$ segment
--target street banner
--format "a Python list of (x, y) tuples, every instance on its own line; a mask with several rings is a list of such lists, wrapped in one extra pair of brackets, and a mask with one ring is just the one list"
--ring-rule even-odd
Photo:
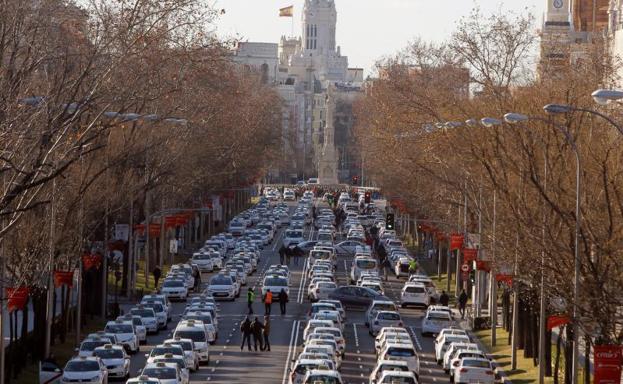
[(496, 277), (496, 281), (504, 283), (511, 287), (512, 287), (513, 280), (513, 276), (508, 274), (497, 274)]
[(60, 271), (56, 270), (58, 271), (54, 271), (54, 286), (57, 288), (66, 285), (70, 288), (74, 287), (73, 286), (73, 278), (74, 274), (73, 271)]
[(478, 250), (474, 248), (463, 248), (462, 251), (464, 257), (463, 261), (467, 263), (470, 262), (475, 261), (477, 258)]
[(6, 288), (7, 308), (9, 313), (15, 310), (23, 310), (28, 300), (29, 292), (29, 288), (24, 286), (20, 287)]
[(451, 235), (450, 244), (450, 250), (461, 249), (463, 245), (464, 237), (463, 233), (461, 234), (455, 233)]
[(568, 316), (564, 315), (552, 315), (547, 318), (547, 329), (549, 330), (553, 330), (551, 329), (556, 328), (566, 324), (570, 323), (570, 319)]
[(480, 260), (475, 260), (476, 266), (476, 270), (481, 271), (490, 272), (491, 269), (490, 264), (488, 261)]
[(128, 241), (129, 237), (129, 224), (115, 224), (114, 233), (114, 239), (117, 240)]
[(621, 345), (594, 345), (594, 384), (619, 384), (621, 381), (621, 365), (623, 362)]

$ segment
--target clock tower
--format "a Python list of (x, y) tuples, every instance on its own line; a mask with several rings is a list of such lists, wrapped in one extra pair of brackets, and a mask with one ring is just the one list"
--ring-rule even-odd
[(573, 40), (574, 33), (571, 21), (571, 13), (570, 0), (546, 0), (546, 11), (541, 32), (541, 54), (538, 73), (542, 77), (550, 78), (557, 75), (559, 67), (570, 65), (570, 51)]
[(546, 26), (549, 23), (562, 24), (567, 23), (567, 25), (570, 25), (571, 8), (570, 7), (570, 0), (546, 0), (547, 3), (545, 21)]

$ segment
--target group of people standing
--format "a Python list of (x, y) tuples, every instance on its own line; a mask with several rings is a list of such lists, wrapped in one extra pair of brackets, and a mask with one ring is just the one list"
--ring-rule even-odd
[[(252, 351), (251, 336), (254, 341), (253, 345), (256, 352), (259, 346), (261, 351), (270, 351), (270, 344), (269, 340), (270, 330), (270, 318), (273, 300), (273, 294), (269, 289), (262, 298), (265, 308), (264, 323), (256, 316), (252, 322), (250, 316), (254, 314), (253, 305), (256, 299), (255, 289), (249, 287), (247, 293), (248, 314), (245, 319), (240, 325), (240, 329), (242, 336), (241, 350), (243, 350), (245, 343), (248, 345), (248, 350)], [(280, 304), (281, 315), (286, 315), (286, 306), (289, 299), (285, 289), (281, 289), (277, 296)]]
[(305, 255), (304, 251), (297, 246), (293, 247), (286, 247), (283, 243), (279, 250), (280, 262), (281, 265), (290, 265), (291, 259), (294, 259), (294, 265), (298, 265), (299, 259)]

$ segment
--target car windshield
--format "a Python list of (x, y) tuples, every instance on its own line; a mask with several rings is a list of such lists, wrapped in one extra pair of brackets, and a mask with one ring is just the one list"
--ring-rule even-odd
[(318, 285), (319, 288), (326, 288), (331, 289), (336, 288), (336, 284), (332, 282), (319, 282)]
[(81, 344), (80, 350), (83, 351), (91, 351), (98, 347), (111, 343), (107, 339), (106, 341), (102, 340), (104, 341), (86, 341)]
[(403, 348), (393, 347), (388, 350), (387, 355), (394, 357), (410, 357), (415, 356), (415, 353), (413, 349), (409, 348)]
[(287, 281), (286, 279), (278, 278), (267, 278), (264, 283), (265, 286), (287, 286)]
[(490, 368), (490, 364), (489, 362), (484, 360), (468, 359), (463, 359), (462, 365), (465, 367), (471, 367), (484, 368), (488, 369)]
[(209, 254), (197, 254), (199, 255), (195, 255), (191, 258), (194, 260), (209, 260), (211, 258)]
[(125, 333), (133, 333), (134, 331), (133, 326), (129, 324), (110, 324), (105, 327), (105, 331), (108, 333), (122, 334)]
[(99, 349), (95, 351), (94, 350), (94, 355), (102, 359), (112, 359), (123, 358), (124, 356), (123, 351), (119, 349)]
[(154, 362), (176, 363), (180, 369), (183, 369), (187, 367), (183, 358), (159, 358)]
[(193, 349), (192, 343), (188, 341), (175, 341), (174, 345), (178, 345), (182, 347), (184, 351), (192, 351)]
[(211, 316), (201, 315), (188, 315), (184, 317), (186, 318), (184, 319), (191, 320), (199, 320), (203, 322), (205, 324), (212, 324), (212, 318)]
[(131, 312), (132, 315), (136, 315), (141, 317), (152, 318), (156, 316), (152, 310), (142, 309), (132, 309)]
[(408, 366), (404, 365), (384, 364), (382, 364), (378, 371), (380, 372), (385, 371), (409, 371), (409, 370)]
[(383, 379), (382, 383), (385, 384), (385, 383), (390, 384), (414, 384), (416, 383), (412, 377), (408, 377), (396, 376), (388, 375)]
[(176, 373), (176, 369), (167, 367), (152, 367), (143, 369), (142, 374), (149, 377), (153, 377), (161, 379), (176, 379), (177, 377)]
[(70, 372), (86, 372), (99, 371), (100, 367), (97, 361), (89, 360), (83, 361), (72, 361), (68, 362), (65, 368), (65, 371)]
[(376, 268), (376, 261), (371, 259), (360, 259), (356, 261), (356, 264), (357, 268), (361, 269), (368, 270)]
[(181, 330), (175, 332), (175, 337), (185, 338), (193, 340), (195, 342), (206, 342), (206, 337), (205, 332), (201, 331), (185, 331)]
[(161, 305), (163, 304), (155, 303), (148, 303), (143, 305), (146, 307), (151, 308), (157, 313), (160, 312), (164, 312), (164, 307)]
[(287, 230), (285, 234), (285, 237), (292, 238), (302, 238), (303, 236), (303, 235), (302, 231), (299, 231)]
[(436, 313), (432, 312), (427, 316), (429, 320), (435, 320), (450, 321), (450, 315), (447, 313)]
[(163, 283), (163, 287), (167, 287), (180, 288), (184, 287), (184, 283), (182, 281), (178, 280), (165, 280)]
[(211, 279), (210, 284), (211, 285), (232, 285), (231, 277), (227, 276), (215, 276)]
[(306, 384), (340, 384), (340, 382), (336, 377), (323, 375), (312, 375), (314, 376), (309, 376), (309, 377), (305, 383)]
[(405, 288), (405, 292), (410, 293), (416, 293), (421, 294), (426, 292), (425, 288), (424, 287), (408, 286)]
[(183, 352), (180, 346), (174, 345), (176, 346), (165, 346), (157, 347), (153, 348), (150, 355), (153, 356), (157, 356), (166, 355), (164, 354), (170, 353), (174, 355), (181, 355)]
[(395, 310), (396, 308), (394, 304), (392, 303), (375, 303), (373, 309), (374, 311), (378, 311)]
[(390, 312), (383, 312), (379, 314), (379, 319), (388, 320), (400, 320), (400, 316), (398, 313)]

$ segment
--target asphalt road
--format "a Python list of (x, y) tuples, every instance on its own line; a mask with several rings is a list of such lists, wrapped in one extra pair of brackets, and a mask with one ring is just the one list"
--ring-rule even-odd
[[(285, 316), (280, 315), (278, 303), (273, 305), (271, 319), (270, 352), (241, 351), (239, 326), (240, 322), (247, 315), (246, 294), (247, 287), (260, 288), (263, 273), (270, 265), (279, 263), (278, 251), (285, 227), (281, 227), (273, 243), (263, 249), (257, 271), (247, 281), (247, 285), (243, 287), (240, 298), (233, 302), (220, 302), (219, 323), (219, 332), (217, 342), (210, 346), (210, 362), (191, 374), (191, 382), (274, 384), (287, 382), (291, 361), (302, 349), (306, 312), (311, 305), (306, 297), (307, 281), (303, 275), (303, 259), (298, 264), (290, 263), (291, 276), (290, 299)], [(341, 370), (344, 383), (368, 384), (368, 377), (375, 365), (374, 340), (365, 324), (363, 311), (348, 311), (345, 329), (346, 347), (346, 355)], [(434, 351), (432, 338), (422, 338), (420, 324), (425, 310), (408, 308), (400, 310), (406, 325), (410, 330), (416, 346), (420, 355), (421, 367), (420, 383), (445, 382), (448, 378), (434, 361)], [(141, 352), (131, 357), (132, 376), (136, 376), (137, 371), (144, 366), (146, 359), (145, 355), (155, 346), (170, 336), (185, 306), (185, 302), (174, 302), (173, 307), (173, 319), (168, 325), (168, 329), (160, 331), (158, 335), (149, 335), (147, 344), (141, 346)], [(393, 299), (398, 300), (403, 281), (390, 277), (390, 281), (385, 285), (386, 295)], [(352, 259), (340, 257), (337, 275), (339, 285), (347, 284), (347, 269)], [(264, 305), (258, 301), (254, 305), (254, 312), (260, 316), (264, 316)], [(306, 237), (314, 239), (314, 232), (307, 228)], [(203, 276), (203, 281), (208, 281), (210, 274)]]

